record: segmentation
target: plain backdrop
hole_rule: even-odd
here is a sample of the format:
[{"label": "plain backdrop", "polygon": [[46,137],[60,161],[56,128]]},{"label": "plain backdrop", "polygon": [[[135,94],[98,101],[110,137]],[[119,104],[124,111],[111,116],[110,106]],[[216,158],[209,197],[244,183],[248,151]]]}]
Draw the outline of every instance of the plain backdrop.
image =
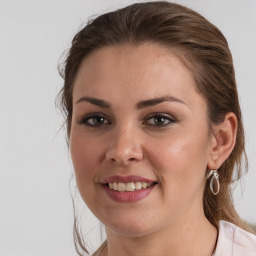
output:
[{"label": "plain backdrop", "polygon": [[[127,5],[136,1],[122,0],[17,0],[0,0],[0,256],[67,256],[76,255],[73,244],[72,236],[73,214],[72,205],[69,188],[69,180],[73,171],[64,136],[64,131],[59,131],[62,121],[60,113],[55,109],[55,98],[62,85],[62,81],[57,71],[58,60],[63,51],[68,48],[74,35],[82,25],[86,23],[89,17]],[[242,186],[237,186],[235,193],[236,207],[242,218],[256,225],[256,188],[255,184],[256,178],[256,66],[256,0],[178,0],[175,2],[183,4],[198,11],[221,29],[228,41],[233,55],[246,135],[246,145],[249,161],[249,173],[245,176]],[[86,213],[88,226],[97,225],[96,221],[88,212]]]}]

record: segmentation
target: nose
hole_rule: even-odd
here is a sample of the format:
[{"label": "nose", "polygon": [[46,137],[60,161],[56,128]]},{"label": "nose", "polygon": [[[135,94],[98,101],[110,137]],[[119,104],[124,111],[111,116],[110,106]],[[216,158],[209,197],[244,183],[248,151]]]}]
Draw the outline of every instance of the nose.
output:
[{"label": "nose", "polygon": [[128,127],[124,127],[126,128],[121,129],[118,131],[114,131],[112,136],[110,145],[107,150],[106,153],[106,157],[107,161],[111,162],[118,165],[129,165],[130,163],[137,162],[143,159],[143,150],[142,148],[140,136],[132,129]]}]

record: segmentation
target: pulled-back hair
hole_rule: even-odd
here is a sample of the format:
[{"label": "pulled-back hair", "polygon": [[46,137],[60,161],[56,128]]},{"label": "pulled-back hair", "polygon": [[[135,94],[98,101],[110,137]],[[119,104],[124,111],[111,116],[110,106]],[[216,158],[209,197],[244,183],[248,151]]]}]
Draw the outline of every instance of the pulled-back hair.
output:
[{"label": "pulled-back hair", "polygon": [[[217,197],[212,194],[207,182],[204,191],[203,204],[205,216],[217,228],[219,220],[227,220],[248,231],[247,225],[239,217],[234,207],[232,197],[230,184],[242,176],[242,163],[244,163],[244,171],[248,170],[244,144],[244,133],[232,58],[227,42],[221,31],[195,11],[180,5],[163,1],[155,2],[137,3],[118,10],[104,14],[92,20],[79,32],[75,36],[61,71],[64,81],[64,85],[60,93],[62,107],[66,116],[67,138],[70,134],[72,114],[72,96],[75,76],[83,59],[91,53],[105,46],[112,46],[124,44],[140,45],[144,43],[150,43],[163,47],[176,55],[189,69],[193,76],[197,90],[204,98],[208,107],[208,120],[210,125],[222,123],[227,112],[232,112],[236,115],[238,122],[236,144],[230,156],[219,169],[219,176],[221,189]],[[77,222],[75,216],[74,233],[75,242],[78,253],[82,255],[81,249],[86,251],[77,227]]]}]

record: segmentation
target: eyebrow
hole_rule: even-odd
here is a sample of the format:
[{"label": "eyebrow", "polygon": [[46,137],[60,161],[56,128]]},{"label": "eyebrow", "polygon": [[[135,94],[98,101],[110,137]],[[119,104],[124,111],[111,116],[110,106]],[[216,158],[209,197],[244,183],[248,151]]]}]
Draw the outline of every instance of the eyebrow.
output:
[{"label": "eyebrow", "polygon": [[98,106],[104,108],[110,108],[111,106],[110,104],[103,100],[95,98],[89,97],[81,97],[77,102],[76,100],[76,104],[77,104],[84,101]]},{"label": "eyebrow", "polygon": [[179,103],[186,105],[186,103],[180,99],[173,96],[167,96],[163,97],[157,98],[141,101],[136,104],[137,108],[140,109],[147,107],[153,106],[164,102],[169,101]]},{"label": "eyebrow", "polygon": [[[180,99],[173,96],[164,96],[166,97],[162,97],[145,100],[141,101],[136,104],[137,109],[140,109],[152,106],[154,106],[167,101],[179,103],[186,105],[187,105],[185,102]],[[111,108],[111,104],[101,99],[89,97],[84,97],[86,96],[80,98],[80,99],[76,101],[76,105],[77,104],[81,102],[88,102],[94,105],[96,105],[103,108]]]}]

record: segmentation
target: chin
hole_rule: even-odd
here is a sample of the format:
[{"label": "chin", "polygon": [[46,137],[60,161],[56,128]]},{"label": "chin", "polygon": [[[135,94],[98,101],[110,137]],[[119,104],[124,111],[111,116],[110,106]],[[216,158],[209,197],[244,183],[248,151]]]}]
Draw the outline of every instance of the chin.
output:
[{"label": "chin", "polygon": [[106,226],[106,231],[108,232],[112,232],[118,235],[118,236],[127,237],[141,237],[146,235],[152,232],[144,228],[143,230],[140,226],[139,228],[135,226],[128,225],[124,226],[123,225],[121,226]]},{"label": "chin", "polygon": [[104,223],[107,231],[116,233],[120,236],[131,237],[138,237],[146,235],[152,232],[153,232],[152,222],[150,221],[145,220],[145,216],[141,216],[137,217],[134,216],[129,218],[124,218],[119,216],[119,219],[118,217],[114,219],[108,221]]}]

